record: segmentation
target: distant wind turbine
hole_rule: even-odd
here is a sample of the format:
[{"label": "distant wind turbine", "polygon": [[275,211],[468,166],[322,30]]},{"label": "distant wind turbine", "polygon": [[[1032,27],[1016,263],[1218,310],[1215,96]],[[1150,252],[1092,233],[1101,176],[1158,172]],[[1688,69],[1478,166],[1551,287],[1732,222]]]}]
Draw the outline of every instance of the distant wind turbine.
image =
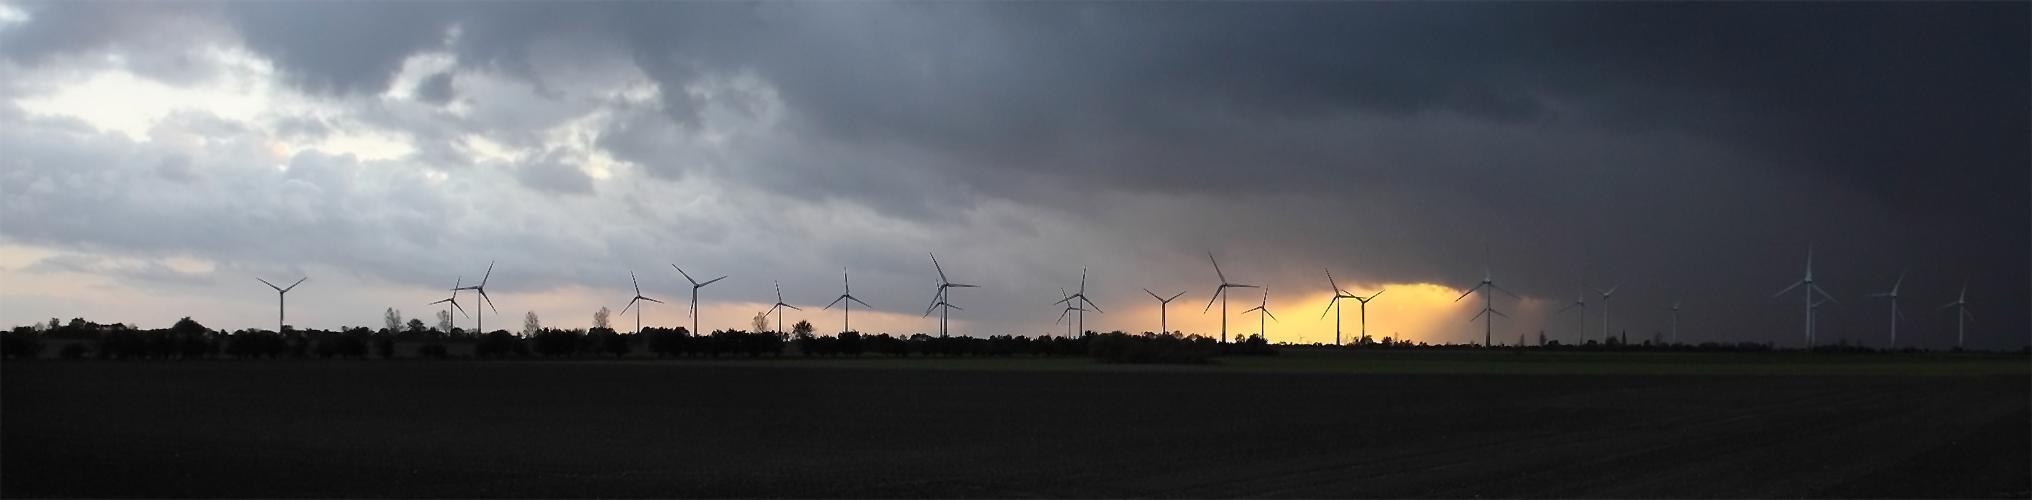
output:
[{"label": "distant wind turbine", "polygon": [[641,317],[642,309],[647,306],[637,307],[637,303],[645,301],[663,304],[658,300],[643,296],[639,288],[639,283],[631,271],[631,284],[633,284],[635,291],[635,295],[628,303],[621,312],[624,314],[632,307],[637,313],[636,330],[637,335],[641,333]]},{"label": "distant wind turbine", "polygon": [[1221,335],[1223,344],[1228,341],[1227,328],[1227,295],[1226,290],[1230,288],[1257,288],[1257,285],[1236,284],[1228,282],[1225,278],[1212,254],[1209,251],[1209,257],[1217,273],[1220,283],[1215,292],[1215,296],[1203,310],[1203,314],[1208,311],[1215,300],[1219,301],[1223,307],[1221,322]]},{"label": "distant wind turbine", "polygon": [[[1057,303],[1063,303],[1067,304],[1058,318],[1054,323],[1065,323],[1067,327],[1067,331],[1066,338],[1074,338],[1072,331],[1073,324],[1064,320],[1074,311],[1085,311],[1078,303],[1067,300],[1062,300]],[[1073,297],[1065,293],[1065,289],[1061,288],[1061,296],[1067,299]]]},{"label": "distant wind turbine", "polygon": [[1263,295],[1262,302],[1256,307],[1244,311],[1244,315],[1250,312],[1260,311],[1259,320],[1259,335],[1266,341],[1268,340],[1267,331],[1267,323],[1264,318],[1272,319],[1276,319],[1267,308],[1267,300],[1268,290],[1267,287],[1263,289]]},{"label": "distant wind turbine", "polygon": [[1366,307],[1367,303],[1373,300],[1386,290],[1379,290],[1367,297],[1354,296],[1354,298],[1360,303],[1361,333],[1361,340],[1366,342],[1368,338],[1366,334]]},{"label": "distant wind turbine", "polygon": [[1487,249],[1485,245],[1485,273],[1484,278],[1479,284],[1465,292],[1462,296],[1456,298],[1455,303],[1479,290],[1488,289],[1483,292],[1485,299],[1485,308],[1469,321],[1479,319],[1486,315],[1490,315],[1485,322],[1485,347],[1492,346],[1492,323],[1494,315],[1508,316],[1492,308],[1492,292],[1499,291],[1514,298],[1519,298],[1512,293],[1495,285],[1492,278],[1492,274],[1487,263]]},{"label": "distant wind turbine", "polygon": [[1585,302],[1585,290],[1582,290],[1573,303],[1555,312],[1555,314],[1562,313],[1568,310],[1577,310],[1577,321],[1576,330],[1578,339],[1575,345],[1584,345],[1585,338],[1584,331],[1584,324],[1588,306]]},{"label": "distant wind turbine", "polygon": [[1670,306],[1659,306],[1662,308],[1670,311],[1672,319],[1671,324],[1671,336],[1670,343],[1677,344],[1677,321],[1682,304],[1682,300],[1675,300]]},{"label": "distant wind turbine", "polygon": [[1165,334],[1169,334],[1166,316],[1169,302],[1174,300],[1183,295],[1184,291],[1178,293],[1169,298],[1161,297],[1145,288],[1146,293],[1147,293],[1160,302],[1160,333]]},{"label": "distant wind turbine", "polygon": [[1902,313],[1897,306],[1899,289],[1902,287],[1902,280],[1905,276],[1905,272],[1902,272],[1898,279],[1894,284],[1893,289],[1887,292],[1867,295],[1865,297],[1885,297],[1890,300],[1891,312],[1890,348],[1895,348],[1896,340],[1896,327]]},{"label": "distant wind turbine", "polygon": [[1337,286],[1331,275],[1330,269],[1323,269],[1329,282],[1330,289],[1333,294],[1326,308],[1322,313],[1321,318],[1331,312],[1336,317],[1335,332],[1335,345],[1342,345],[1341,315],[1339,313],[1339,299],[1358,299],[1359,297],[1348,293]]},{"label": "distant wind turbine", "polygon": [[1833,297],[1815,284],[1812,271],[1812,258],[1813,252],[1810,244],[1807,260],[1805,277],[1801,280],[1775,294],[1773,299],[1783,295],[1795,288],[1805,286],[1804,290],[1806,310],[1805,335],[1807,348],[1811,349],[1815,343],[1814,332],[1814,319],[1816,308],[1814,295],[1817,293],[1833,302]]},{"label": "distant wind turbine", "polygon": [[[465,312],[456,300],[456,292],[464,288],[459,285],[462,284],[462,277],[455,281],[455,287],[450,290],[452,294],[449,298],[429,303],[428,305],[432,305],[449,302],[452,308],[465,315],[471,318],[471,315]],[[447,331],[446,333],[448,336],[451,332]],[[452,327],[455,328],[455,320]]]},{"label": "distant wind turbine", "polygon": [[[1059,303],[1066,303],[1070,306],[1075,307],[1079,312],[1077,315],[1078,328],[1081,335],[1085,334],[1083,318],[1087,307],[1092,307],[1094,311],[1105,313],[1098,306],[1093,303],[1084,295],[1086,280],[1086,269],[1083,267],[1080,287],[1077,293],[1075,293],[1058,302]],[[1075,300],[1079,302],[1072,302]]]},{"label": "distant wind turbine", "polygon": [[1605,291],[1600,288],[1589,286],[1602,295],[1603,316],[1604,316],[1603,324],[1605,340],[1611,335],[1609,309],[1609,302],[1614,292],[1619,289],[1621,282]]},{"label": "distant wind turbine", "polygon": [[860,303],[867,307],[873,307],[858,299],[851,295],[851,288],[848,280],[847,269],[843,267],[843,294],[827,305],[824,309],[829,309],[834,305],[838,305],[845,301],[847,302],[843,306],[843,328],[841,332],[852,331],[850,324],[850,309],[852,303]]},{"label": "distant wind turbine", "polygon": [[926,311],[925,317],[934,309],[941,310],[941,319],[939,320],[940,336],[944,337],[948,336],[949,312],[954,309],[965,310],[951,304],[949,300],[949,289],[956,288],[979,287],[976,285],[953,283],[947,277],[933,254],[929,254],[939,275],[939,280],[933,303]]},{"label": "distant wind turbine", "polygon": [[778,300],[765,314],[773,312],[777,315],[778,330],[776,332],[780,334],[784,331],[782,324],[783,323],[782,316],[784,308],[795,310],[802,310],[795,306],[787,304],[783,300],[780,289],[780,283],[772,281],[775,288]]},{"label": "distant wind turbine", "polygon": [[277,334],[281,333],[285,324],[285,309],[286,293],[307,279],[307,277],[300,278],[298,282],[294,283],[288,287],[279,287],[268,282],[261,278],[257,277],[258,280],[274,289],[278,292],[278,325]]},{"label": "distant wind turbine", "polygon": [[698,313],[699,305],[698,295],[700,289],[723,279],[728,276],[723,276],[706,281],[702,283],[692,278],[684,271],[673,263],[673,268],[678,270],[692,285],[692,291],[690,303],[690,315],[693,320],[692,335],[699,335],[698,321],[699,317]]},{"label": "distant wind turbine", "polygon": [[[462,287],[461,290],[471,290],[476,291],[486,304],[491,309],[498,313],[498,309],[492,304],[491,299],[486,292],[484,287],[491,275],[491,269],[495,265],[491,260],[489,265],[481,283],[473,286]],[[478,334],[484,334],[483,321],[484,315],[475,315],[476,323],[476,329]]]},{"label": "distant wind turbine", "polygon": [[1957,299],[1936,309],[1936,311],[1952,307],[1956,308],[1957,312],[1957,346],[1958,350],[1964,346],[1965,334],[1965,325],[1963,320],[1970,321],[1975,321],[1971,313],[1966,310],[1966,293],[1967,283],[1966,280]]}]

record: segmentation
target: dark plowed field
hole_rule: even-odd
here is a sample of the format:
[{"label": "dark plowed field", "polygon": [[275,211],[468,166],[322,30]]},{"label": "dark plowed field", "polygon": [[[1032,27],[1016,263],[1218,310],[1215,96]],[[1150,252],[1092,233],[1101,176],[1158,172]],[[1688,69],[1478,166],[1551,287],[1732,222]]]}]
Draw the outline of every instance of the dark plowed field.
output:
[{"label": "dark plowed field", "polygon": [[172,497],[676,497],[680,496],[977,497],[1402,497],[1793,497],[1808,496],[2025,497],[2032,493],[2032,381],[2025,377],[1762,376],[1346,375],[1136,371],[1021,371],[824,368],[791,362],[769,366],[644,362],[34,362],[5,364],[0,420],[0,488],[3,496]]}]

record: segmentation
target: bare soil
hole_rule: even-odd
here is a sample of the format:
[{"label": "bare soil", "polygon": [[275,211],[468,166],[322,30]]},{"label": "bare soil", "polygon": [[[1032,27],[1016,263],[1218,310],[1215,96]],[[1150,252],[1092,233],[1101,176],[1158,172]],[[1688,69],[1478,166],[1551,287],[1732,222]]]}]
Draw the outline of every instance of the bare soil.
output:
[{"label": "bare soil", "polygon": [[452,361],[36,362],[0,366],[0,497],[925,497],[2032,497],[2032,379],[2022,376],[1817,376],[1285,374],[1202,371],[1027,371],[846,368],[797,363]]}]

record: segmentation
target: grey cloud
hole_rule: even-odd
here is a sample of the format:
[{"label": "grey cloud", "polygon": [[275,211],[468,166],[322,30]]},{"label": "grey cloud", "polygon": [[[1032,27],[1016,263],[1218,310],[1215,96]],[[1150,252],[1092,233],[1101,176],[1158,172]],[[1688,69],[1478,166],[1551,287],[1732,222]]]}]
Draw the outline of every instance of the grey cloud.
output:
[{"label": "grey cloud", "polygon": [[457,95],[452,87],[452,75],[449,71],[433,75],[421,82],[416,90],[419,98],[425,102],[437,105],[449,104]]},{"label": "grey cloud", "polygon": [[567,194],[588,195],[593,194],[592,178],[578,167],[566,163],[554,153],[525,163],[517,167],[517,178],[524,186],[537,191],[555,194]]}]

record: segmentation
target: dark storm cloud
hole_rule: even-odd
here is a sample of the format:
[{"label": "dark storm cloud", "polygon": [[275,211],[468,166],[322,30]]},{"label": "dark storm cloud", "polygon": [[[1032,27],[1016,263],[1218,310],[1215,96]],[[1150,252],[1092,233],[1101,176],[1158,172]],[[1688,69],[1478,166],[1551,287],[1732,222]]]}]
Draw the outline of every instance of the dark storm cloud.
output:
[{"label": "dark storm cloud", "polygon": [[[843,200],[932,225],[966,223],[954,214],[992,200],[1066,211],[1179,247],[1260,246],[1323,260],[1359,254],[1357,277],[1468,284],[1490,242],[1498,276],[1513,276],[1517,292],[1550,297],[1571,296],[1575,279],[1636,282],[1630,300],[1656,303],[1673,294],[1712,297],[1710,305],[1765,319],[1791,313],[1762,298],[1798,275],[1808,243],[1821,249],[1817,270],[1846,296],[1869,292],[1904,267],[1925,276],[1907,284],[1941,294],[1963,275],[1996,304],[2025,304],[2032,249],[2029,185],[2032,38],[2027,4],[1285,3],[397,3],[227,4],[241,37],[305,89],[332,94],[372,94],[386,89],[405,57],[423,50],[450,49],[462,67],[522,76],[542,88],[531,47],[557,40],[618,52],[660,86],[660,116],[623,108],[596,144],[656,179],[677,182],[697,173],[798,198]],[[671,145],[704,127],[708,109],[743,109],[739,93],[701,94],[694,87],[751,74],[783,101],[787,137],[748,157],[716,157]],[[37,41],[6,49],[17,60],[102,44],[109,32],[55,33],[69,19],[129,13],[72,14],[61,4],[10,37]],[[525,166],[518,178],[532,188],[590,193],[582,172]],[[1185,217],[1163,217],[1132,203],[1156,196],[1233,203]],[[427,79],[419,94],[440,101],[452,91],[449,73]],[[421,131],[429,153],[457,131]],[[1998,319],[2004,331],[2025,331],[2020,315]],[[1739,320],[1728,328],[1766,328],[1771,323]]]}]

